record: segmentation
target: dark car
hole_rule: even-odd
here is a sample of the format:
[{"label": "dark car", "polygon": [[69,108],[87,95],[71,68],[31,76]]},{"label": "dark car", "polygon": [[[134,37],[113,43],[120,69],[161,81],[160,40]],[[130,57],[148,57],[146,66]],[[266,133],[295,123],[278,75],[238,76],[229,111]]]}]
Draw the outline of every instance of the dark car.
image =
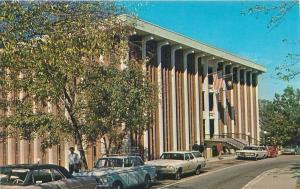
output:
[{"label": "dark car", "polygon": [[72,188],[81,189],[96,189],[96,182],[95,178],[88,177],[82,178],[76,178],[69,173],[66,169],[62,167],[57,165],[47,164],[21,164],[17,165],[13,165],[5,166],[0,167],[0,189],[23,188],[30,188],[34,189],[39,188],[45,188],[50,189],[55,188],[74,189]]}]

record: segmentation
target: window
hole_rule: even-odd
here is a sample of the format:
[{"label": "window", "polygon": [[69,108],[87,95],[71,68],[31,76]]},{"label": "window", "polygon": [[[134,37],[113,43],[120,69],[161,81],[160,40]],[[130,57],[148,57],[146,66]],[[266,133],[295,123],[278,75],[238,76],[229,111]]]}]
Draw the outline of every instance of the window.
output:
[{"label": "window", "polygon": [[189,153],[190,159],[194,159],[194,157],[191,153],[190,155]]},{"label": "window", "polygon": [[124,161],[124,167],[132,167],[133,163],[132,159],[130,158],[125,158]]},{"label": "window", "polygon": [[184,154],[178,153],[163,153],[160,158],[162,159],[166,159],[179,160],[184,160]]},{"label": "window", "polygon": [[137,157],[134,159],[134,166],[139,166],[144,165],[143,160],[142,162],[141,158]]},{"label": "window", "polygon": [[201,153],[199,152],[193,152],[193,155],[197,158],[202,157]]},{"label": "window", "polygon": [[185,154],[185,160],[189,160],[190,158],[189,154]]},{"label": "window", "polygon": [[0,186],[3,185],[23,185],[24,182],[27,175],[30,170],[29,169],[15,168],[7,168],[3,167],[5,168],[0,168]]},{"label": "window", "polygon": [[44,183],[51,182],[55,179],[53,178],[52,177],[52,171],[49,169],[40,169],[32,171],[32,175],[31,182],[33,184],[39,184]]}]

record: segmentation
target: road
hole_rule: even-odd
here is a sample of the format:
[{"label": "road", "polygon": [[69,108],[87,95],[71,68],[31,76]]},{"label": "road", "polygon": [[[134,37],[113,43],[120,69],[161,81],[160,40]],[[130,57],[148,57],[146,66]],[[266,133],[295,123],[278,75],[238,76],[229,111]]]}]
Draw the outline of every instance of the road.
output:
[{"label": "road", "polygon": [[241,189],[249,182],[262,173],[268,170],[276,168],[283,168],[289,166],[289,165],[300,166],[300,156],[295,156],[280,156],[279,157],[256,161],[230,160],[226,160],[218,162],[214,162],[207,165],[207,166],[200,175],[188,175],[179,181],[176,181],[171,179],[163,180],[159,180],[157,184],[151,188],[172,189]]}]

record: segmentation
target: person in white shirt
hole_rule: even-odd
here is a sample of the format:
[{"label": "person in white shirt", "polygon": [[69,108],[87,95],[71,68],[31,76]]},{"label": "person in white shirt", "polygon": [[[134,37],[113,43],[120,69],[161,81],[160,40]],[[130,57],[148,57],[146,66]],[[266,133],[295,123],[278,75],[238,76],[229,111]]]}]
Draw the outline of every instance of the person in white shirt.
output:
[{"label": "person in white shirt", "polygon": [[75,154],[74,150],[75,152],[74,147],[70,147],[69,150],[70,150],[70,154],[68,155],[69,165],[69,171],[72,175],[74,173],[72,172],[78,173],[79,171],[80,160],[80,156],[76,153]]}]

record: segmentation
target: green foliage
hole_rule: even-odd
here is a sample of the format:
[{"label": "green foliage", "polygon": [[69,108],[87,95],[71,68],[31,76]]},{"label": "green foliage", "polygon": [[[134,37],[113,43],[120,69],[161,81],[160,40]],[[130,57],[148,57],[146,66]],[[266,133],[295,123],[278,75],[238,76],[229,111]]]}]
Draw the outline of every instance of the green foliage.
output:
[{"label": "green foliage", "polygon": [[277,145],[300,144],[300,89],[294,89],[291,87],[287,87],[281,95],[275,94],[274,100],[270,101],[264,100],[260,102],[261,115],[262,123],[262,129],[268,132],[266,137],[270,137],[271,142]]},{"label": "green foliage", "polygon": [[[81,154],[85,161],[84,151],[82,150],[83,144],[89,144],[104,136],[112,145],[118,145],[128,131],[140,132],[145,129],[150,120],[149,115],[152,110],[155,99],[154,87],[146,77],[139,62],[126,60],[128,52],[128,38],[133,30],[133,25],[122,20],[119,16],[124,11],[110,2],[0,2],[0,67],[1,75],[0,79],[1,97],[0,109],[5,110],[5,113],[0,115],[1,125],[7,128],[2,136],[18,134],[27,139],[37,136],[42,138],[42,148],[48,148],[62,140],[74,140],[78,146]],[[127,69],[120,69],[121,64],[126,65]],[[50,105],[54,108],[51,112],[47,110]],[[22,92],[23,96],[19,98],[17,96]],[[125,129],[121,126],[125,122]]]}]

